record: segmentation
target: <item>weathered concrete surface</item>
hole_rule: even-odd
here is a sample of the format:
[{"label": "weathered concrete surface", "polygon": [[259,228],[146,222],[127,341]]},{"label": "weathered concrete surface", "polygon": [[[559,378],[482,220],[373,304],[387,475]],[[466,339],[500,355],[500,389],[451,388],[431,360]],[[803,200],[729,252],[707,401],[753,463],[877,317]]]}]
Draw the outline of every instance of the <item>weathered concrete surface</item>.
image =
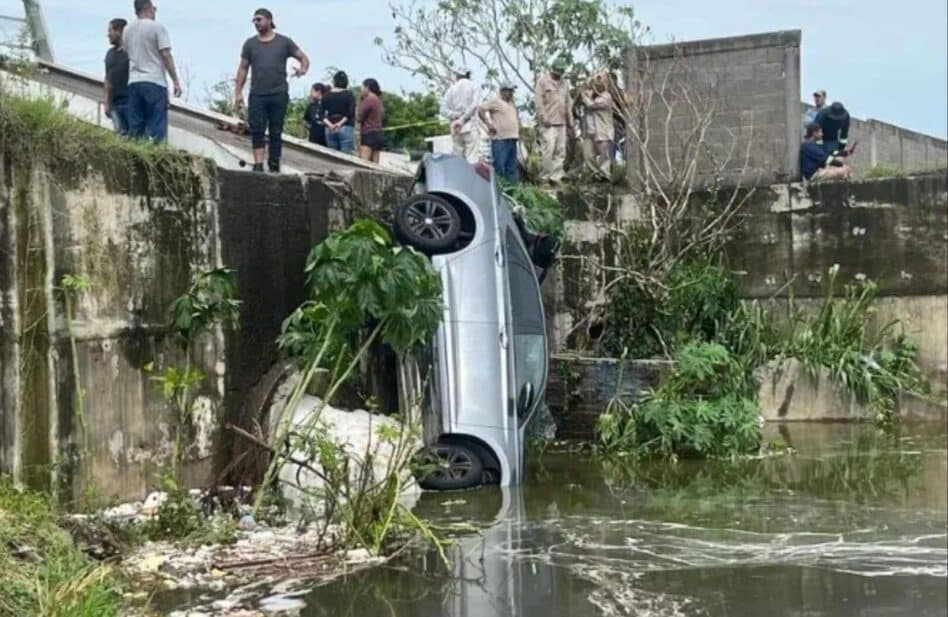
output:
[{"label": "weathered concrete surface", "polygon": [[618,397],[626,401],[636,401],[649,390],[657,386],[662,377],[673,365],[668,361],[628,361],[624,363],[611,358],[587,358],[575,356],[559,355],[552,358],[547,395],[547,403],[556,422],[558,439],[572,439],[590,441],[594,438],[594,429],[599,416],[605,411],[611,400]]},{"label": "weathered concrete surface", "polygon": [[[801,132],[800,89],[800,31],[784,31],[632,48],[627,63],[627,82],[635,100],[652,101],[644,111],[641,122],[648,127],[651,137],[649,151],[654,164],[667,171],[667,156],[680,170],[691,149],[687,146],[692,138],[688,134],[696,125],[691,104],[697,100],[700,111],[713,110],[713,120],[707,133],[707,141],[714,153],[713,159],[700,147],[699,166],[703,178],[710,181],[712,172],[720,172],[724,178],[764,184],[791,180],[798,175],[797,155]],[[637,180],[638,157],[633,155],[628,169],[634,187]],[[661,103],[662,94],[672,103],[671,108]],[[748,144],[753,144],[751,158],[746,157]]]},{"label": "weathered concrete surface", "polygon": [[[64,496],[79,497],[87,470],[105,496],[139,500],[154,484],[156,471],[168,462],[174,430],[172,415],[145,367],[153,362],[156,369],[183,364],[182,351],[169,334],[167,310],[172,300],[185,291],[193,274],[224,265],[237,270],[243,326],[235,332],[207,337],[191,360],[206,376],[187,438],[185,481],[204,486],[220,474],[232,472],[237,448],[220,427],[229,421],[252,429],[261,409],[248,405],[279,358],[275,343],[283,320],[304,300],[304,262],[313,245],[357,217],[385,213],[404,195],[409,180],[381,174],[355,174],[350,179],[337,176],[275,176],[217,170],[196,158],[186,180],[172,189],[137,172],[104,174],[93,167],[80,178],[43,169],[25,170],[0,157],[0,393],[0,469],[39,486],[58,485]],[[60,281],[65,274],[81,275],[90,281],[92,288],[81,296],[72,324],[77,360],[74,367]],[[84,399],[89,455],[85,458],[75,410],[77,370]]]},{"label": "weathered concrete surface", "polygon": [[[158,369],[183,362],[182,353],[166,331],[167,307],[188,285],[191,273],[219,265],[214,223],[216,216],[216,186],[212,170],[197,161],[191,170],[181,170],[180,180],[189,189],[177,200],[135,172],[110,174],[109,181],[93,166],[80,178],[41,167],[25,168],[5,158],[0,199],[3,263],[3,367],[3,468],[21,480],[42,487],[56,487],[64,498],[79,498],[82,488],[79,478],[92,477],[105,496],[140,496],[169,451],[173,426],[166,403],[143,367],[153,362]],[[222,395],[222,339],[209,336],[192,359],[195,366],[210,376],[200,394],[192,435],[189,440],[187,476],[203,480],[210,471],[211,438]],[[90,290],[81,294],[70,324],[60,283],[65,274],[81,275],[91,282]],[[83,391],[87,440],[82,440],[76,408],[78,391]]]}]

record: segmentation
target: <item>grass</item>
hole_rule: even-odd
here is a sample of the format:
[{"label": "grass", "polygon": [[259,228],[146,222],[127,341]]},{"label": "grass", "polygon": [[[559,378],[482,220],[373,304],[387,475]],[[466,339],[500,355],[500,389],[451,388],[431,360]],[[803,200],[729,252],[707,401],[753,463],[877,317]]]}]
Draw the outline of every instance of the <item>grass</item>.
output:
[{"label": "grass", "polygon": [[47,498],[39,494],[16,489],[8,479],[2,478],[0,482],[0,588],[0,616],[18,617],[32,615],[44,617],[109,617],[122,614],[122,582],[111,567],[93,561],[76,545],[69,534],[56,524],[56,515]]}]

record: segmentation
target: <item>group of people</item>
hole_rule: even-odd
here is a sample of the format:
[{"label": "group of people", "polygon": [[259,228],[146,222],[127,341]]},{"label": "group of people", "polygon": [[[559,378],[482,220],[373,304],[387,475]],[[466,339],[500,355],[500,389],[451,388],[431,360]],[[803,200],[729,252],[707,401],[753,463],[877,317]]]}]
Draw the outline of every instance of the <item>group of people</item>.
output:
[{"label": "group of people", "polygon": [[825,90],[820,90],[813,93],[814,107],[808,109],[804,115],[804,124],[805,138],[800,148],[800,168],[802,176],[809,181],[849,178],[852,173],[852,167],[845,159],[854,153],[856,144],[849,145],[850,116],[842,103],[837,102],[827,105],[827,95]]},{"label": "group of people", "polygon": [[[175,98],[183,94],[171,49],[171,42],[167,29],[156,21],[157,9],[152,0],[134,0],[133,6],[137,19],[130,23],[120,17],[109,22],[108,37],[111,46],[105,57],[104,101],[105,111],[118,133],[134,138],[146,138],[158,142],[167,140],[170,95],[167,82],[170,76]],[[310,59],[291,38],[277,33],[272,12],[267,9],[257,9],[252,20],[257,34],[247,40],[242,47],[236,79],[234,105],[240,112],[245,110],[254,156],[253,171],[263,172],[265,161],[270,172],[280,172],[284,125],[289,104],[287,61],[293,58],[298,63],[293,70],[294,77],[303,77],[310,69]],[[384,112],[380,86],[374,78],[363,81],[361,100],[357,103],[349,87],[349,77],[341,70],[334,75],[331,87],[317,82],[311,90],[311,104],[306,113],[311,139],[317,143],[350,154],[355,152],[355,125],[360,127],[359,156],[377,162],[384,143],[382,128]],[[250,78],[249,94],[245,105],[244,94],[248,74]]]},{"label": "group of people", "polygon": [[[470,69],[462,67],[455,70],[456,81],[448,88],[441,100],[440,112],[451,124],[454,153],[474,164],[480,159],[478,117],[490,134],[492,163],[498,176],[510,183],[518,182],[520,125],[519,114],[515,101],[516,85],[511,83],[501,84],[496,94],[481,104],[480,89],[472,82]],[[563,181],[569,140],[577,132],[573,115],[574,101],[563,77],[569,63],[560,57],[554,61],[550,69],[537,77],[534,95],[537,134],[544,180],[552,184]],[[588,146],[585,159],[594,161],[594,170],[609,178],[611,165],[617,154],[618,130],[611,76],[604,73],[594,76],[578,95],[586,111],[583,124],[584,144]]]},{"label": "group of people", "polygon": [[302,118],[309,134],[309,142],[348,154],[355,154],[356,127],[359,126],[359,141],[358,154],[360,158],[377,163],[385,143],[383,130],[384,108],[381,87],[376,79],[368,78],[363,81],[359,102],[349,88],[349,76],[343,71],[337,71],[333,76],[331,85],[317,82],[310,89],[310,102]]}]

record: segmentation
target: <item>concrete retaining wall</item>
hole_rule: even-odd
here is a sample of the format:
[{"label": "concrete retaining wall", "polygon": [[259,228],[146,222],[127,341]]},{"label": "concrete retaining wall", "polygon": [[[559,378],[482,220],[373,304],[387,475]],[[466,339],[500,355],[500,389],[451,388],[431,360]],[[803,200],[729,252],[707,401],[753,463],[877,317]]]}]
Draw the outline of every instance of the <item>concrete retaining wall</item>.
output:
[{"label": "concrete retaining wall", "polygon": [[[304,263],[313,245],[354,218],[388,209],[406,190],[407,179],[372,173],[337,176],[276,176],[216,170],[210,163],[195,159],[186,181],[191,190],[184,199],[136,170],[116,179],[115,170],[82,172],[80,180],[62,170],[25,169],[0,155],[0,443],[0,470],[37,487],[58,488],[64,498],[80,496],[87,468],[106,497],[140,498],[155,485],[155,474],[168,463],[173,435],[174,419],[146,367],[153,363],[156,369],[183,364],[182,352],[167,328],[169,303],[186,290],[193,274],[223,265],[237,270],[242,308],[240,330],[205,338],[191,361],[205,376],[192,428],[187,434],[185,480],[192,485],[206,485],[227,471],[243,451],[221,428],[228,421],[252,428],[259,417],[260,390],[278,359],[275,341],[283,321],[304,298]],[[76,308],[72,326],[78,361],[74,366],[61,281],[64,274],[80,274],[92,283]],[[76,371],[83,393],[90,456],[84,458],[76,410]]]},{"label": "concrete retaining wall", "polygon": [[[881,292],[875,319],[879,326],[897,319],[920,348],[919,362],[940,401],[948,397],[948,175],[934,173],[904,178],[810,186],[778,185],[756,189],[747,208],[745,217],[727,251],[730,265],[738,274],[746,298],[767,301],[777,317],[787,314],[791,296],[796,309],[817,308],[824,293],[827,274],[832,266],[839,265],[838,286],[868,278],[879,283]],[[645,213],[633,195],[603,194],[561,196],[568,216],[568,235],[560,265],[545,284],[546,304],[556,350],[596,354],[597,337],[603,328],[608,300],[604,290],[612,276],[601,267],[615,263],[615,239],[610,231],[644,219]],[[902,411],[908,415],[943,417],[944,407],[911,401]]]}]

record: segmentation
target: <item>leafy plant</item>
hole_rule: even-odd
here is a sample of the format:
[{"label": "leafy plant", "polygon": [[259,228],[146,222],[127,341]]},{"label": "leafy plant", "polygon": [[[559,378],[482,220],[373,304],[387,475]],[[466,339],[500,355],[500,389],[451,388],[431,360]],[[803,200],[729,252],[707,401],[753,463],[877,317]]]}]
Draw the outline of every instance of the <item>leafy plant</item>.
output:
[{"label": "leafy plant", "polygon": [[930,389],[917,364],[918,347],[902,333],[897,332],[898,322],[890,322],[876,329],[872,325],[879,288],[873,281],[867,281],[845,286],[842,297],[836,297],[836,284],[839,268],[835,265],[829,272],[824,300],[818,312],[811,318],[799,312],[793,316],[792,335],[782,351],[782,357],[798,359],[814,378],[823,370],[828,371],[834,382],[847,391],[861,404],[871,406],[878,424],[889,425],[894,421],[900,399],[903,395],[926,396]]},{"label": "leafy plant", "polygon": [[[191,366],[195,342],[202,336],[216,327],[238,327],[241,302],[236,299],[237,283],[235,271],[221,268],[197,274],[193,278],[188,290],[171,304],[170,311],[171,327],[175,332],[184,353],[185,363],[183,367],[167,367],[151,378],[160,388],[163,396],[175,414],[175,433],[172,458],[172,474],[177,478],[183,456],[182,445],[184,431],[190,422],[196,391],[205,379],[205,375]],[[154,372],[154,364],[146,366],[146,371]]]},{"label": "leafy plant", "polygon": [[757,385],[737,359],[722,344],[693,342],[686,345],[675,355],[676,369],[656,390],[648,394],[642,402],[634,405],[620,403],[600,420],[597,426],[597,441],[603,452],[633,454],[657,454],[665,457],[692,456],[731,456],[755,451],[759,447],[760,435],[756,395]]},{"label": "leafy plant", "polygon": [[[301,376],[282,409],[280,425],[272,442],[288,446],[275,452],[254,506],[258,512],[268,490],[297,450],[306,453],[310,462],[307,468],[323,480],[323,490],[317,497],[326,500],[329,509],[326,517],[340,516],[349,534],[368,550],[378,551],[399,520],[415,518],[396,504],[402,489],[401,478],[411,460],[414,419],[406,418],[396,440],[387,473],[381,483],[375,481],[372,462],[377,454],[370,447],[355,465],[353,455],[325,436],[319,408],[302,426],[294,426],[294,413],[320,366],[330,370],[330,380],[322,400],[324,404],[332,401],[340,385],[346,380],[375,341],[382,340],[402,356],[428,342],[440,324],[443,310],[441,280],[426,258],[409,248],[396,246],[386,230],[373,221],[360,220],[344,231],[335,233],[314,248],[305,264],[309,299],[286,320],[278,343],[283,351],[300,360]],[[390,440],[393,435],[383,435],[383,440]]]},{"label": "leafy plant", "polygon": [[507,186],[505,190],[506,194],[522,208],[522,215],[526,224],[532,231],[543,233],[561,241],[565,238],[565,219],[563,208],[554,195],[535,185],[523,183]]}]

